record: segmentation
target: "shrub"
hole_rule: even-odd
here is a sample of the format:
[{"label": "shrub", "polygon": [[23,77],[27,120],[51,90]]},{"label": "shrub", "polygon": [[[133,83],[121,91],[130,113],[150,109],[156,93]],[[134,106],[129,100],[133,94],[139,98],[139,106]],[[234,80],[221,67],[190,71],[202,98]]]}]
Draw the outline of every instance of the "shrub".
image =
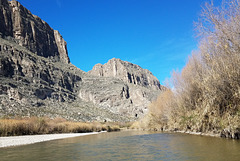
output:
[{"label": "shrub", "polygon": [[86,123],[82,122],[78,122],[68,121],[64,119],[60,118],[52,119],[44,117],[45,118],[30,117],[32,118],[28,118],[6,119],[0,119],[0,136],[7,136],[26,135],[41,134],[62,133],[77,133],[90,132],[97,131],[95,132],[106,131],[116,131],[120,130],[119,126],[113,123],[103,124],[96,122]]},{"label": "shrub", "polygon": [[240,2],[237,0],[227,0],[222,2],[221,7],[216,7],[212,4],[206,3],[199,20],[196,24],[199,38],[199,49],[190,56],[186,65],[180,73],[174,71],[171,78],[174,91],[169,89],[161,93],[157,101],[150,106],[150,112],[148,116],[148,126],[152,124],[171,127],[171,129],[190,130],[203,132],[215,130],[219,132],[224,128],[228,128],[234,130],[240,128],[240,119],[239,115],[240,107],[240,36]]}]

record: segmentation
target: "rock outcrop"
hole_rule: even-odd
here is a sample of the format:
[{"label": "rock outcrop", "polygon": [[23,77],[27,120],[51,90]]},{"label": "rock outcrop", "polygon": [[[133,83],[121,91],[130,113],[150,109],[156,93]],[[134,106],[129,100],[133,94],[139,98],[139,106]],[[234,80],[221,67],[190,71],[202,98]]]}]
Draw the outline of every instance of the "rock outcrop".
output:
[{"label": "rock outcrop", "polygon": [[0,32],[2,33],[2,37],[5,38],[11,39],[16,42],[20,45],[25,47],[32,52],[38,54],[36,55],[42,56],[47,58],[51,58],[56,61],[60,61],[66,63],[70,62],[67,51],[66,44],[59,32],[52,29],[46,22],[42,20],[37,16],[33,15],[30,11],[23,7],[19,2],[14,0],[10,1],[6,0],[1,0],[0,13]]},{"label": "rock outcrop", "polygon": [[93,103],[84,101],[78,97],[79,91],[84,84],[82,79],[90,76],[73,65],[69,63],[55,62],[50,59],[39,56],[29,51],[28,49],[10,41],[0,38],[0,116],[37,116],[60,117],[73,120],[91,121],[94,120],[102,121],[106,120],[117,121],[132,120],[128,117],[124,118],[120,114],[114,113],[107,109],[101,109]]},{"label": "rock outcrop", "polygon": [[111,112],[119,114],[123,116],[127,116],[134,120],[140,118],[146,114],[148,110],[148,105],[156,98],[160,91],[161,90],[154,90],[124,82],[122,80],[112,77],[84,77],[82,81],[81,87],[78,95],[81,100],[94,103],[94,105],[101,109],[110,110]]},{"label": "rock outcrop", "polygon": [[123,61],[119,59],[114,58],[110,60],[105,64],[104,65],[100,64],[95,65],[91,71],[89,71],[89,73],[97,76],[110,77],[114,77],[122,80],[127,83],[130,83],[148,88],[151,88],[155,90],[160,90],[161,88],[161,86],[159,80],[148,70],[147,69],[143,69],[139,66],[126,61]]},{"label": "rock outcrop", "polygon": [[0,32],[2,36],[13,36],[12,31],[12,22],[11,17],[12,19],[10,7],[8,1],[9,0],[0,0],[0,23],[1,21],[0,26]]},{"label": "rock outcrop", "polygon": [[[154,100],[161,90],[161,86],[159,81],[148,69],[144,69],[139,66],[126,61],[123,61],[119,59],[113,58],[103,65],[99,64],[95,65],[92,70],[87,73],[99,77],[98,80],[102,79],[105,84],[101,85],[99,90],[94,90],[95,86],[89,84],[87,90],[80,89],[79,97],[82,99],[87,101],[91,100],[97,104],[101,106],[99,107],[110,109],[115,112],[123,114],[127,114],[133,117],[138,118],[142,116],[147,113],[148,105]],[[93,80],[92,84],[97,84],[99,83]]]},{"label": "rock outcrop", "polygon": [[112,59],[105,65],[96,65],[91,72],[87,73],[79,69],[70,63],[67,50],[66,43],[58,31],[54,30],[45,22],[25,8],[17,1],[0,0],[0,102],[0,116],[37,116],[60,117],[73,120],[90,121],[96,120],[99,121],[133,121],[145,115],[149,103],[156,98],[161,88],[159,81],[148,71],[136,65],[116,59]]}]

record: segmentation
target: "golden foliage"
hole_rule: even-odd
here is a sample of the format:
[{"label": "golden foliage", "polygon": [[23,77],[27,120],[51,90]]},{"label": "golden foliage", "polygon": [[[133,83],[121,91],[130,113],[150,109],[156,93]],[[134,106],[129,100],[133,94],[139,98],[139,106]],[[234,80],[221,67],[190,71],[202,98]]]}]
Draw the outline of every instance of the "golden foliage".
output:
[{"label": "golden foliage", "polygon": [[199,50],[192,53],[186,65],[181,73],[173,72],[172,77],[173,91],[169,89],[161,93],[157,101],[150,106],[150,118],[149,115],[145,119],[150,127],[154,124],[156,126],[161,125],[161,127],[169,127],[173,129],[190,130],[198,131],[202,132],[215,130],[220,131],[225,128],[233,129],[234,130],[240,127],[240,71],[240,4],[238,0],[228,0],[223,2],[221,7],[214,7],[212,3],[211,4],[207,3],[203,9],[201,16],[197,25],[197,30],[200,36]]},{"label": "golden foliage", "polygon": [[41,134],[62,133],[78,133],[91,132],[96,131],[94,132],[105,131],[116,131],[120,130],[119,126],[115,124],[109,124],[111,123],[104,124],[96,122],[86,123],[82,122],[78,122],[68,121],[64,119],[60,118],[53,119],[47,118],[42,118],[33,117],[29,118],[9,119],[0,119],[0,136],[9,136],[26,135]]}]

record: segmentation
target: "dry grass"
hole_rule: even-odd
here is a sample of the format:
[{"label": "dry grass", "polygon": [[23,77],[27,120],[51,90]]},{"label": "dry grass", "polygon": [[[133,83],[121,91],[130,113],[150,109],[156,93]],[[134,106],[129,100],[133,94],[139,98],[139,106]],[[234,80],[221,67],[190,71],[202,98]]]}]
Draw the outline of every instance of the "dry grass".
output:
[{"label": "dry grass", "polygon": [[8,136],[27,135],[42,134],[63,133],[82,133],[87,132],[112,131],[117,131],[121,128],[117,125],[112,123],[104,124],[96,122],[87,123],[79,122],[74,122],[59,118],[54,119],[31,117],[33,118],[29,118],[7,119],[0,119],[0,136]]},{"label": "dry grass", "polygon": [[197,131],[198,132],[206,132],[210,131],[218,133],[227,128],[230,133],[239,132],[240,128],[240,33],[240,4],[238,0],[228,0],[223,2],[222,7],[215,7],[211,4],[206,3],[206,5],[203,9],[202,16],[197,24],[200,37],[199,50],[194,52],[190,57],[185,67],[180,73],[176,72],[173,72],[172,79],[172,83],[174,90],[167,90],[161,93],[157,101],[150,106],[150,113],[144,120],[149,127],[160,126],[161,129],[167,128],[172,129]]}]

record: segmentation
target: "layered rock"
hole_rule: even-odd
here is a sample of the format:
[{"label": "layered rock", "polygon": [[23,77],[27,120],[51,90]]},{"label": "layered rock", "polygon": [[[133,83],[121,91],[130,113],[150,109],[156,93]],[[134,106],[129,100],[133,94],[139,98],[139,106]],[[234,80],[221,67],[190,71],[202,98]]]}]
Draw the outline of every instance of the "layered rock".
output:
[{"label": "layered rock", "polygon": [[123,61],[119,59],[114,58],[110,60],[105,64],[104,65],[100,64],[95,65],[91,71],[89,71],[90,74],[98,76],[109,77],[114,77],[122,80],[127,83],[131,83],[133,84],[142,86],[147,88],[151,88],[156,90],[160,90],[161,88],[161,86],[159,81],[149,70],[141,68],[140,66],[136,65],[126,61]]},{"label": "layered rock", "polygon": [[66,43],[61,36],[58,31],[54,31],[46,22],[42,20],[37,16],[33,15],[30,11],[25,8],[18,2],[14,0],[10,1],[5,0],[1,0],[0,13],[0,21],[1,19],[0,32],[2,33],[2,37],[7,38],[11,38],[15,41],[20,45],[25,47],[32,52],[38,54],[36,55],[42,56],[47,58],[51,58],[56,61],[60,61],[66,63],[70,63],[67,51]]},{"label": "layered rock", "polygon": [[37,55],[14,43],[0,38],[0,116],[37,116],[60,117],[73,120],[90,121],[95,120],[102,121],[106,120],[117,121],[121,121],[128,120],[128,117],[124,118],[120,115],[106,110],[99,109],[95,104],[81,100],[78,96],[79,90],[84,83],[82,82],[82,78],[87,76],[85,73],[71,64],[65,64],[60,62],[56,62]]},{"label": "layered rock", "polygon": [[145,88],[141,89],[135,86],[131,86],[116,78],[103,78],[90,75],[82,71],[71,64],[64,64],[60,62],[55,62],[37,55],[14,43],[0,38],[0,112],[0,116],[7,115],[37,116],[62,117],[69,119],[87,121],[97,120],[98,121],[132,121],[144,115],[147,110],[147,106],[154,97],[153,92]]},{"label": "layered rock", "polygon": [[161,87],[160,83],[156,77],[148,70],[144,69],[139,66],[126,61],[123,61],[119,59],[113,58],[103,65],[101,64],[96,64],[91,71],[87,72],[90,74],[99,77],[98,80],[105,80],[105,85],[101,85],[102,89],[96,90],[90,88],[94,87],[95,89],[95,84],[99,84],[95,80],[90,83],[94,85],[89,85],[88,90],[80,90],[79,97],[84,100],[89,101],[89,100],[93,101],[101,107],[104,108],[110,109],[115,112],[123,114],[127,114],[133,117],[138,118],[144,116],[147,112],[148,106],[156,97],[161,91]]},{"label": "layered rock", "polygon": [[0,32],[2,36],[13,36],[12,32],[12,28],[11,11],[9,5],[8,0],[0,0],[0,23],[1,21],[0,26]]},{"label": "layered rock", "polygon": [[96,106],[101,109],[109,110],[114,113],[118,114],[122,116],[129,117],[133,120],[140,118],[146,114],[148,110],[148,105],[156,98],[160,91],[161,90],[154,90],[139,86],[134,85],[129,83],[126,83],[119,79],[111,77],[86,77],[82,79],[81,89],[80,87],[78,97],[85,101],[93,103]]},{"label": "layered rock", "polygon": [[45,22],[22,6],[19,2],[15,1],[0,0],[0,76],[0,117],[5,115],[12,116],[20,115],[21,116],[37,116],[60,117],[73,120],[91,121],[95,120],[100,121],[133,121],[143,116],[147,111],[147,107],[150,102],[155,99],[160,91],[161,87],[159,82],[149,71],[131,63],[122,61],[119,59],[113,59],[104,65],[96,65],[91,72],[87,73],[82,71],[70,63],[66,46],[66,43],[58,31],[54,30]]}]

